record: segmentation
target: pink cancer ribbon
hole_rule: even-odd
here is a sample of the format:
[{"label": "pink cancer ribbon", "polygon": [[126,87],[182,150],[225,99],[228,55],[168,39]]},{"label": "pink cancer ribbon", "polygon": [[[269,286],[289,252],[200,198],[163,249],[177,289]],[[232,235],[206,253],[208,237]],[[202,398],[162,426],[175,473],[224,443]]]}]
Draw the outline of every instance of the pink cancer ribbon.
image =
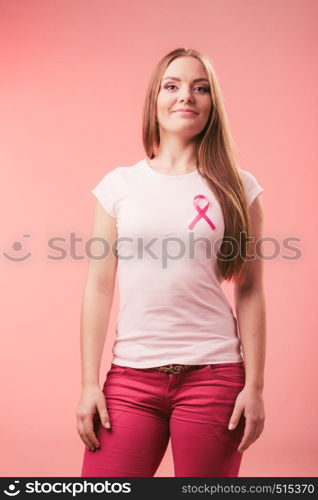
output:
[{"label": "pink cancer ribbon", "polygon": [[[211,220],[207,217],[205,213],[210,205],[210,203],[207,197],[203,195],[196,195],[193,200],[193,204],[195,208],[198,212],[198,214],[190,224],[188,227],[191,230],[198,221],[202,217],[206,220],[212,229],[216,229],[216,227]],[[207,201],[207,205],[204,206],[206,207],[201,208],[198,204],[196,200],[200,198],[204,199]]]}]

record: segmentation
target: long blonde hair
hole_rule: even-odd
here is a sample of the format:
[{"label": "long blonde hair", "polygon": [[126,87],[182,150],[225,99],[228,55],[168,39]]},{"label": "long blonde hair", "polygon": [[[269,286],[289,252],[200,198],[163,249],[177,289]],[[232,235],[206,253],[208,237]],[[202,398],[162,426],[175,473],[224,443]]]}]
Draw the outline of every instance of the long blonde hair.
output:
[{"label": "long blonde hair", "polygon": [[[163,75],[169,64],[177,57],[190,56],[200,60],[206,72],[210,84],[212,105],[207,124],[197,137],[196,148],[196,159],[202,173],[211,189],[218,198],[222,210],[225,226],[223,239],[217,257],[218,270],[225,280],[236,280],[241,283],[246,280],[246,257],[248,253],[248,238],[250,234],[250,225],[249,214],[244,186],[238,168],[233,149],[233,143],[223,102],[221,90],[214,70],[210,61],[196,50],[190,49],[178,48],[165,55],[156,66],[151,77],[146,95],[143,111],[143,121],[142,138],[145,151],[149,158],[153,158],[160,142],[159,126],[157,119],[157,99]],[[235,245],[230,244],[234,239]]]}]

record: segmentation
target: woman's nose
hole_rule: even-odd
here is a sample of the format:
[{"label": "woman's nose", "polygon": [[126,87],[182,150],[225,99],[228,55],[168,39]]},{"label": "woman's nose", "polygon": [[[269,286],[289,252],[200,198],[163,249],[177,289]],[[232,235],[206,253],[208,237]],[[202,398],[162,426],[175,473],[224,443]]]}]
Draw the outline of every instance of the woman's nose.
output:
[{"label": "woman's nose", "polygon": [[182,102],[189,102],[187,101],[192,100],[192,97],[191,92],[185,93],[187,92],[183,92],[183,94],[179,97],[179,101]]}]

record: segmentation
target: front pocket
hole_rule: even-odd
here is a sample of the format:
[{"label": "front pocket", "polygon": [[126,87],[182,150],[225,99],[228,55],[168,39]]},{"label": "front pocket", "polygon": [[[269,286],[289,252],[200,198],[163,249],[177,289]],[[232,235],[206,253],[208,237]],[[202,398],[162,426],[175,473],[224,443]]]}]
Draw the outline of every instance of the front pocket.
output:
[{"label": "front pocket", "polygon": [[233,362],[229,363],[224,363],[210,364],[211,371],[214,379],[221,379],[234,382],[244,382],[245,378],[245,370],[244,363],[240,362],[236,363]]},{"label": "front pocket", "polygon": [[109,376],[114,375],[123,375],[126,371],[129,368],[126,366],[122,366],[112,363],[111,367],[108,373]]}]

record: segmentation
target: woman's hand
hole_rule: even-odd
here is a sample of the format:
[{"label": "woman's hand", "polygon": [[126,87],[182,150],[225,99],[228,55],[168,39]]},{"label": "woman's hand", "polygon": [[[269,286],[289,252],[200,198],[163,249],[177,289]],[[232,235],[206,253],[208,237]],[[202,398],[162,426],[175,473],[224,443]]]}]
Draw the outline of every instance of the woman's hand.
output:
[{"label": "woman's hand", "polygon": [[[110,428],[110,424],[109,417],[106,406],[104,393],[99,386],[94,384],[95,385],[84,386],[81,395],[76,414],[77,420],[77,430],[82,440],[91,452],[99,448],[99,443],[94,432],[93,420],[98,414],[102,423],[106,428]],[[95,413],[97,408],[97,414]]]},{"label": "woman's hand", "polygon": [[237,425],[240,419],[242,413],[244,410],[245,424],[245,428],[243,437],[237,450],[242,453],[244,451],[259,437],[263,430],[265,418],[265,413],[262,392],[245,386],[243,390],[238,395],[236,399],[235,404],[230,420],[229,424],[233,424],[233,427],[228,426],[230,430],[234,429]]}]

